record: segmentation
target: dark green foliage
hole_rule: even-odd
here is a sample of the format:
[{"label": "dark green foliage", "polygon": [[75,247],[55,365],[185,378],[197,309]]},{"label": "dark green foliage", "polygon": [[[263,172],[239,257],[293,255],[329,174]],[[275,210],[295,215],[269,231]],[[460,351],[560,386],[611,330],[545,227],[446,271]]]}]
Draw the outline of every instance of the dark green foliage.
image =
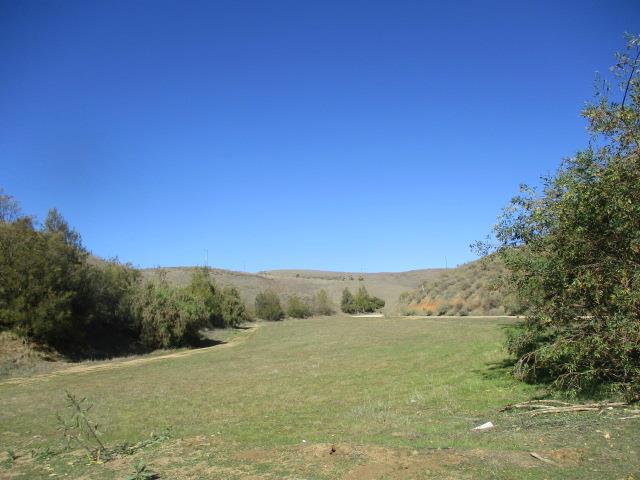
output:
[{"label": "dark green foliage", "polygon": [[341,302],[341,310],[346,313],[352,313],[353,309],[353,296],[349,289],[345,288],[342,293]]},{"label": "dark green foliage", "polygon": [[342,311],[346,313],[371,313],[385,306],[385,301],[375,296],[370,296],[364,286],[360,286],[354,297],[347,288],[343,292],[341,307]]},{"label": "dark green foliage", "polygon": [[257,294],[255,301],[255,313],[257,317],[263,319],[263,320],[276,321],[280,320],[284,318],[284,313],[278,296],[275,292],[268,291]]},{"label": "dark green foliage", "polygon": [[[207,313],[207,324],[212,327],[223,328],[225,325],[220,306],[220,296],[217,288],[214,282],[209,275],[209,270],[205,267],[195,268],[192,274],[191,280],[188,286],[186,287],[186,291],[195,298],[199,299],[205,306]],[[166,280],[162,277],[159,282],[166,285]]]},{"label": "dark green foliage", "polygon": [[22,218],[12,223],[0,223],[0,318],[5,328],[10,328],[25,336],[58,345],[80,340],[88,319],[77,316],[78,299],[84,287],[87,272],[85,267],[85,253],[70,245],[66,244],[61,236],[39,232],[33,228],[30,220]]},{"label": "dark green foliage", "polygon": [[249,320],[245,305],[240,298],[238,290],[233,287],[218,288],[211,277],[209,269],[205,267],[194,269],[190,283],[187,288],[190,293],[204,302],[208,312],[208,322],[209,326],[217,328],[224,328],[237,326]]},{"label": "dark green foliage", "polygon": [[189,289],[172,287],[163,282],[147,282],[137,293],[134,304],[135,315],[141,343],[148,348],[166,348],[184,345],[196,341],[198,337],[198,331],[209,324],[210,312],[203,298],[193,294]]},{"label": "dark green foliage", "polygon": [[575,392],[588,392],[605,389],[623,392],[631,399],[640,395],[640,153],[637,147],[640,134],[640,81],[637,70],[638,39],[632,38],[629,46],[633,54],[620,56],[615,71],[626,93],[625,104],[612,101],[606,92],[584,111],[594,137],[590,147],[565,162],[554,176],[544,178],[541,192],[525,186],[504,212],[495,229],[500,254],[511,274],[510,282],[530,313],[521,329],[512,334],[508,344],[509,350],[517,357],[516,374],[521,378],[532,381],[548,381],[560,388]]},{"label": "dark green foliage", "polygon": [[[133,304],[135,293],[139,287],[141,277],[140,273],[129,265],[120,263],[115,260],[100,262],[96,265],[86,264],[85,282],[77,301],[78,307],[75,314],[87,321],[84,332],[84,336],[87,353],[92,355],[125,353],[133,347],[137,339],[136,322],[134,317]],[[77,347],[71,353],[81,353]]]},{"label": "dark green foliage", "polygon": [[244,303],[241,299],[239,290],[232,286],[225,286],[220,292],[220,308],[223,324],[226,327],[235,327],[251,320]]},{"label": "dark green foliage", "polygon": [[324,289],[320,289],[315,296],[314,301],[314,310],[317,315],[329,316],[335,313],[332,303],[327,293]]},{"label": "dark green foliage", "polygon": [[311,316],[313,312],[308,300],[303,299],[296,295],[293,295],[288,298],[287,305],[287,316],[294,318],[306,318]]},{"label": "dark green foliage", "polygon": [[53,208],[48,213],[43,225],[43,232],[50,234],[54,234],[59,235],[66,244],[73,246],[79,249],[82,249],[81,237],[76,230],[72,229],[57,209]]},{"label": "dark green foliage", "polygon": [[113,261],[96,264],[91,263],[77,235],[57,212],[51,211],[47,219],[47,225],[41,230],[36,230],[28,217],[15,218],[13,222],[0,222],[0,320],[2,328],[9,328],[26,337],[55,346],[63,351],[76,353],[104,347],[107,340],[105,334],[121,343],[123,335],[132,335],[131,292],[139,280],[139,273],[129,267]]},{"label": "dark green foliage", "polygon": [[51,209],[41,229],[35,229],[32,218],[19,216],[19,208],[14,200],[0,191],[0,328],[13,330],[20,335],[51,345],[75,357],[86,355],[97,356],[124,352],[136,347],[138,339],[145,348],[165,348],[196,340],[199,327],[208,326],[225,327],[238,325],[249,319],[237,289],[227,287],[219,290],[211,280],[207,269],[195,271],[191,284],[185,289],[171,288],[161,277],[158,283],[141,286],[139,271],[115,261],[99,261],[91,259],[82,245],[79,234],[71,228],[57,210]]}]

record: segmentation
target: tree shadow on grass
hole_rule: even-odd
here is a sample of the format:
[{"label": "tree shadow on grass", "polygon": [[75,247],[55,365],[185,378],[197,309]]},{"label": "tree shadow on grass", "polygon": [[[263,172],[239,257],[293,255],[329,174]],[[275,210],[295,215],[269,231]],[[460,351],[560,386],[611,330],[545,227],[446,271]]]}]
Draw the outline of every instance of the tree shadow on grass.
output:
[{"label": "tree shadow on grass", "polygon": [[[61,349],[59,351],[66,359],[72,362],[80,362],[88,360],[106,360],[129,356],[150,354],[157,349],[147,347],[141,343],[136,335],[131,332],[125,331],[119,332],[111,332],[107,335],[94,335],[90,341],[80,349],[75,348]],[[210,347],[227,343],[225,341],[209,337],[201,332],[198,335],[188,339],[182,344],[175,347],[198,349]]]},{"label": "tree shadow on grass", "polygon": [[501,360],[487,363],[484,368],[477,369],[473,370],[474,373],[480,375],[483,379],[491,381],[501,380],[508,378],[513,378],[512,373],[515,363],[515,359],[510,358],[506,358]]},{"label": "tree shadow on grass", "polygon": [[211,347],[213,346],[226,344],[226,341],[219,340],[204,336],[200,336],[198,339],[194,339],[184,346],[196,349]]}]

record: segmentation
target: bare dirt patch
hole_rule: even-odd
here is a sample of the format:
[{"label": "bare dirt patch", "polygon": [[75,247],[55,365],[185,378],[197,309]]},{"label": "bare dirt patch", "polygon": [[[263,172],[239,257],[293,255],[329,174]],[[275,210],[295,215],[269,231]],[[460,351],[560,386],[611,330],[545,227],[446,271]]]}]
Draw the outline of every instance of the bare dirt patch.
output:
[{"label": "bare dirt patch", "polygon": [[[310,470],[329,471],[338,463],[342,462],[347,469],[340,478],[351,480],[372,480],[384,478],[403,479],[415,478],[417,474],[429,474],[439,478],[448,478],[453,467],[476,463],[493,464],[503,466],[508,465],[524,468],[535,468],[550,467],[533,458],[528,451],[492,451],[481,449],[464,450],[456,449],[413,450],[406,448],[393,448],[381,446],[319,443],[273,449],[256,449],[240,452],[234,457],[245,462],[264,464],[276,463],[293,467],[303,464]],[[581,458],[580,452],[574,449],[553,450],[540,453],[557,463],[559,467],[575,465]]]}]

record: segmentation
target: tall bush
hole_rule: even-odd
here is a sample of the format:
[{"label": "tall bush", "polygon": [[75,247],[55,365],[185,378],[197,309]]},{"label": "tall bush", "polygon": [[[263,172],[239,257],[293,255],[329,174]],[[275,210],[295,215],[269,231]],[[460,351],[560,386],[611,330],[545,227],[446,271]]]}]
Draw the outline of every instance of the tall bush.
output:
[{"label": "tall bush", "polygon": [[318,291],[314,298],[314,310],[317,315],[329,316],[335,314],[334,310],[333,305],[325,289],[320,289],[322,290]]},{"label": "tall bush", "polygon": [[219,302],[220,310],[224,326],[227,327],[236,327],[250,320],[250,318],[245,305],[240,296],[239,290],[237,288],[230,286],[225,286],[219,293]]},{"label": "tall bush", "polygon": [[591,392],[595,390],[622,391],[631,399],[640,395],[640,208],[640,80],[638,73],[639,40],[634,36],[629,42],[629,52],[619,55],[614,71],[621,84],[620,100],[611,98],[609,89],[600,91],[596,101],[583,111],[594,137],[589,147],[563,163],[555,175],[543,179],[541,191],[523,185],[521,192],[504,211],[495,228],[500,254],[511,273],[510,282],[529,311],[525,324],[509,339],[508,348],[517,357],[516,374],[524,380],[550,382],[557,387],[574,392]]},{"label": "tall bush", "polygon": [[263,319],[263,320],[276,321],[280,320],[284,318],[284,313],[278,295],[274,292],[268,291],[257,294],[255,301],[255,313],[257,317]]},{"label": "tall bush", "polygon": [[298,295],[293,295],[288,298],[287,307],[287,316],[294,318],[305,318],[310,317],[313,313],[312,309],[308,301],[299,297]]},{"label": "tall bush", "polygon": [[186,289],[172,287],[162,282],[149,282],[140,288],[134,302],[134,307],[141,343],[148,348],[166,348],[184,345],[196,341],[198,337],[198,331],[209,323],[209,312],[204,300]]},{"label": "tall bush", "polygon": [[58,346],[62,346],[82,340],[88,319],[77,314],[80,297],[86,283],[85,252],[72,245],[67,244],[62,237],[54,233],[44,233],[36,230],[29,218],[23,217],[11,223],[0,223],[0,318],[5,327],[11,328],[23,335]]}]

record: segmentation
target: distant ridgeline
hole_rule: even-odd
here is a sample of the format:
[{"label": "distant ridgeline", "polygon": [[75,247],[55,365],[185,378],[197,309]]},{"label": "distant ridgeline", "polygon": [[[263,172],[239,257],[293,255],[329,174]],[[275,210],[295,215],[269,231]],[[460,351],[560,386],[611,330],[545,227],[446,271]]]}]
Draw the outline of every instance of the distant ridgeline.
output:
[{"label": "distant ridgeline", "polygon": [[436,315],[516,315],[522,313],[522,309],[515,298],[504,285],[504,277],[507,271],[501,261],[496,256],[490,256],[460,266],[456,268],[441,272],[432,278],[425,281],[415,290],[401,294],[399,301],[407,314]]}]

